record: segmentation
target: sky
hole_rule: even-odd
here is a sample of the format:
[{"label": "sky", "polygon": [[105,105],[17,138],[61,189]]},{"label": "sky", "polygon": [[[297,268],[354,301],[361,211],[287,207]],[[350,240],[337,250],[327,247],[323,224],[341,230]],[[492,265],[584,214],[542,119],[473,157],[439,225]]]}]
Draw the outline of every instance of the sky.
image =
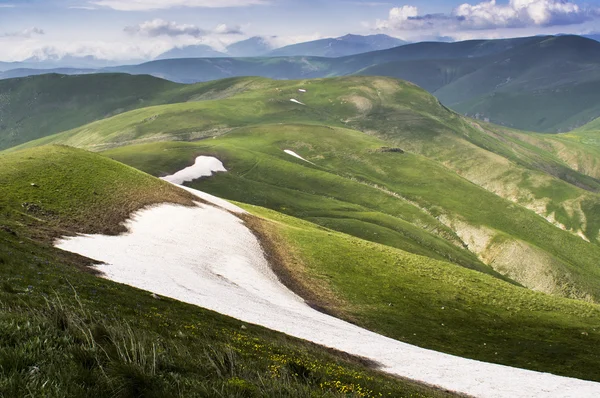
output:
[{"label": "sky", "polygon": [[274,47],[327,37],[336,37],[350,33],[363,35],[382,33],[410,41],[437,40],[462,40],[478,38],[500,38],[562,33],[585,34],[600,32],[600,0],[486,0],[482,1],[428,0],[382,1],[349,0],[0,0],[0,61],[21,61],[29,59],[59,59],[66,56],[88,56],[120,62],[151,59],[175,47],[204,44],[223,52],[228,44],[256,36],[264,36]]}]

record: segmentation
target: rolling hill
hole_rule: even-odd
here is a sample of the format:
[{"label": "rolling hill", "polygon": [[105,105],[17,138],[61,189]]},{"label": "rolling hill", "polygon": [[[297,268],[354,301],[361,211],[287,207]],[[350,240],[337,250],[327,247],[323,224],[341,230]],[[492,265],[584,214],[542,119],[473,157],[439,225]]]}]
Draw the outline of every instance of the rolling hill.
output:
[{"label": "rolling hill", "polygon": [[574,129],[600,116],[597,94],[600,44],[593,40],[577,36],[546,36],[526,38],[497,40],[481,40],[451,43],[417,43],[386,50],[337,58],[309,57],[287,57],[244,59],[195,59],[156,62],[134,66],[116,68],[110,70],[135,74],[145,73],[176,81],[188,83],[229,77],[254,75],[278,79],[290,79],[341,76],[354,74],[388,76],[408,80],[430,91],[447,106],[461,113],[510,127],[541,132],[562,132]]},{"label": "rolling hill", "polygon": [[[100,119],[108,117],[130,110],[153,105],[184,102],[210,98],[211,92],[215,89],[211,83],[189,86],[174,83],[149,76],[130,76],[122,74],[96,74],[72,76],[51,74],[0,81],[0,149],[11,147],[44,136],[76,127]],[[227,88],[232,91],[238,90],[232,85]]]}]

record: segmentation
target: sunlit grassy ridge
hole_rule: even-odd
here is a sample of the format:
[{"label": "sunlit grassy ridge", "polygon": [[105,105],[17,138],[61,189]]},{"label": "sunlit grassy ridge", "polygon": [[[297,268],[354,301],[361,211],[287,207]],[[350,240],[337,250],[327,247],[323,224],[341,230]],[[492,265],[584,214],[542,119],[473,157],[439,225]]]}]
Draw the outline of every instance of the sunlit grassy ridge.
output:
[{"label": "sunlit grassy ridge", "polygon": [[[254,326],[193,306],[163,298],[155,299],[148,293],[99,278],[86,271],[89,261],[54,249],[46,243],[48,237],[58,234],[118,231],[123,212],[153,203],[170,202],[189,204],[188,194],[166,183],[101,156],[63,147],[44,147],[0,156],[0,336],[0,397],[41,396],[156,397],[179,396],[249,397],[274,396],[376,397],[380,396],[443,397],[447,394],[408,382],[389,378],[368,369],[364,362]],[[135,202],[127,209],[120,208],[128,202]],[[98,214],[100,208],[104,209],[104,217]]]},{"label": "sunlit grassy ridge", "polygon": [[600,45],[597,41],[577,36],[559,35],[490,40],[471,40],[451,43],[439,42],[414,43],[395,48],[338,58],[305,57],[182,59],[164,60],[108,69],[133,74],[150,74],[176,81],[190,83],[236,76],[261,76],[278,79],[318,78],[359,74],[373,76],[387,76],[410,81],[426,89],[446,105],[460,113],[479,117],[506,126],[540,132],[564,132],[580,126],[599,116]]}]

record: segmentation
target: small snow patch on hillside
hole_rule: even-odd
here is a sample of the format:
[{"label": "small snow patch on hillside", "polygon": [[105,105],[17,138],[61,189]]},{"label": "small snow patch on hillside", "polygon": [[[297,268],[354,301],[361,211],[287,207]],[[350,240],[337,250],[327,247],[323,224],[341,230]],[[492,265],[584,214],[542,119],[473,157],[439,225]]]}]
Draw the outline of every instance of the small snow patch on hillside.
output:
[{"label": "small snow patch on hillside", "polygon": [[305,105],[305,104],[295,99],[290,99],[290,101],[301,105]]},{"label": "small snow patch on hillside", "polygon": [[220,160],[213,157],[200,156],[195,159],[195,164],[180,171],[172,175],[161,178],[164,180],[179,185],[184,183],[193,181],[202,177],[209,177],[215,172],[225,172],[227,171]]},{"label": "small snow patch on hillside", "polygon": [[292,156],[304,161],[311,164],[315,164],[305,159],[293,151],[289,150],[284,150],[285,153]]}]

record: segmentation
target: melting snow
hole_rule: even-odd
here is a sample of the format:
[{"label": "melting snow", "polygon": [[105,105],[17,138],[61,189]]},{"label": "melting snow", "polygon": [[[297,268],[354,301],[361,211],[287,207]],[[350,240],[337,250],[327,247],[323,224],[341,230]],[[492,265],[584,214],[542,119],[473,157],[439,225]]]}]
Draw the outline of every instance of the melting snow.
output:
[{"label": "melting snow", "polygon": [[297,158],[306,162],[314,165],[315,164],[305,159],[293,151],[289,150],[284,150],[285,153]]},{"label": "melting snow", "polygon": [[170,176],[164,177],[161,179],[179,185],[183,184],[185,182],[190,182],[200,178],[211,176],[215,172],[225,172],[227,171],[220,160],[213,157],[200,156],[195,159],[195,164],[180,171]]},{"label": "melting snow", "polygon": [[305,105],[305,104],[295,99],[290,99],[290,101],[301,105]]}]

